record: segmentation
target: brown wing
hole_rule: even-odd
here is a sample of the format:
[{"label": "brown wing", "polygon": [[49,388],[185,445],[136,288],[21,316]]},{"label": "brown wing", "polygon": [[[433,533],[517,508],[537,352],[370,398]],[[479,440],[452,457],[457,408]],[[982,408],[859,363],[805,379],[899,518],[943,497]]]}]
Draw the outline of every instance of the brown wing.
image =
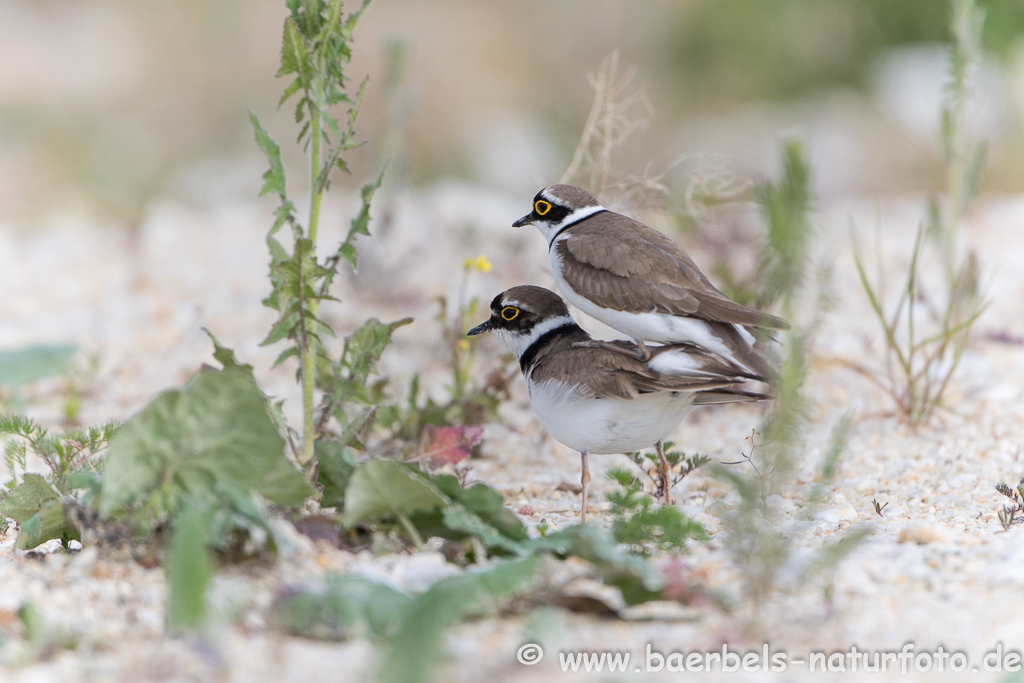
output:
[{"label": "brown wing", "polygon": [[[719,322],[786,330],[790,325],[782,319],[733,302],[716,289],[686,253],[673,241],[661,233],[633,219],[610,212],[602,212],[567,230],[567,238],[555,245],[563,264],[563,276],[577,293],[601,306],[618,310],[652,310],[673,315],[690,316]],[[635,256],[622,258],[623,251]]]},{"label": "brown wing", "polygon": [[[731,374],[727,375],[694,373],[690,374],[660,374],[635,357],[635,345],[628,342],[615,342],[615,346],[621,346],[626,353],[607,348],[573,348],[573,343],[582,339],[564,338],[551,341],[546,350],[537,358],[530,376],[536,382],[567,377],[587,376],[590,389],[588,394],[594,397],[635,398],[642,393],[654,391],[699,391],[729,387],[743,380],[742,376]],[[722,368],[722,362],[708,355],[708,367]],[[706,370],[712,374],[716,370]]]}]

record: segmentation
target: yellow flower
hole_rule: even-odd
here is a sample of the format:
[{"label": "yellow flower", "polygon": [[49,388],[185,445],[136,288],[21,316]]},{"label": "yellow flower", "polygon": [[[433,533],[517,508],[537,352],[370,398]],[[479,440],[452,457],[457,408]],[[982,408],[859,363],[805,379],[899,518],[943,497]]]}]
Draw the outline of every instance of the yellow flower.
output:
[{"label": "yellow flower", "polygon": [[462,339],[458,341],[458,345],[459,349],[464,351],[470,349],[470,344],[469,340]]},{"label": "yellow flower", "polygon": [[492,265],[486,257],[486,256],[482,254],[477,257],[464,259],[463,264],[464,270],[468,271],[473,270],[478,270],[482,272],[488,272],[492,270]]}]

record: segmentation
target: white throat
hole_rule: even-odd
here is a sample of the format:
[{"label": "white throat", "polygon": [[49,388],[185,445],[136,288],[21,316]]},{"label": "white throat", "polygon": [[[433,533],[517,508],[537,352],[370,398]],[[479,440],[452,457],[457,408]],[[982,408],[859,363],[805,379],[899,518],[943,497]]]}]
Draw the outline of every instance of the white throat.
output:
[{"label": "white throat", "polygon": [[493,332],[503,346],[519,360],[530,346],[537,340],[548,332],[563,326],[576,323],[571,316],[566,315],[546,319],[534,326],[530,333],[519,333],[503,329],[494,329]]},{"label": "white throat", "polygon": [[602,211],[607,210],[602,206],[599,204],[580,208],[567,215],[563,220],[556,224],[551,224],[543,222],[535,222],[534,224],[542,234],[550,249],[555,235],[564,227],[570,225]]}]

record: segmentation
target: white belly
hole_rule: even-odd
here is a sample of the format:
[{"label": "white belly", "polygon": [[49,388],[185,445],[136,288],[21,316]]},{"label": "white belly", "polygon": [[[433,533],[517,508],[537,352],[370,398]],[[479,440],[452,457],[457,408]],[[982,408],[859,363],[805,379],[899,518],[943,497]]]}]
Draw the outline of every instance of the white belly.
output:
[{"label": "white belly", "polygon": [[[563,277],[561,258],[553,247],[549,253],[552,270],[558,289],[569,302],[590,316],[636,340],[664,344],[692,342],[726,358],[733,358],[733,352],[720,337],[713,333],[710,325],[702,319],[659,313],[655,311],[636,313],[603,308],[576,293]],[[750,345],[754,342],[753,336],[741,326],[733,325]]]},{"label": "white belly", "polygon": [[597,398],[581,398],[565,384],[550,381],[542,384],[528,385],[531,402],[542,423],[556,440],[574,450],[598,454],[624,453],[649,447],[668,438],[692,407],[693,392],[658,392],[643,394],[635,399]]}]

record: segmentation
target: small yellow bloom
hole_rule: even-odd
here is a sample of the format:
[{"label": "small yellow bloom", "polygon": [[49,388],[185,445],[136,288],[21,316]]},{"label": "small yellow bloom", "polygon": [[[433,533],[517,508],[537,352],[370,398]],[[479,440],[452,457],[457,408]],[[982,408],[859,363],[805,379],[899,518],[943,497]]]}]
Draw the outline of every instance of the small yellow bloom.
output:
[{"label": "small yellow bloom", "polygon": [[463,339],[458,341],[458,349],[465,351],[470,348],[470,344],[469,340]]},{"label": "small yellow bloom", "polygon": [[477,257],[464,259],[463,264],[464,270],[468,271],[473,270],[478,270],[482,272],[491,272],[492,266],[484,254],[482,254]]}]

